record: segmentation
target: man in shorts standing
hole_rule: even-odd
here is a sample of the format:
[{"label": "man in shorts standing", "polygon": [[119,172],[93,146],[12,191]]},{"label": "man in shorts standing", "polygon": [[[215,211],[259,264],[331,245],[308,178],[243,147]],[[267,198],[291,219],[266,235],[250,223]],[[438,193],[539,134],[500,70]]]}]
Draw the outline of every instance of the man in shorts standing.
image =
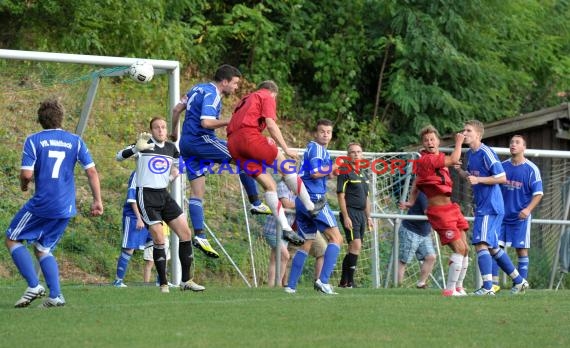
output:
[{"label": "man in shorts standing", "polygon": [[135,250],[143,250],[148,242],[152,247],[152,239],[143,221],[136,202],[136,171],[133,171],[130,176],[128,182],[127,198],[123,206],[123,215],[122,220],[123,236],[121,244],[121,253],[117,261],[116,276],[112,284],[118,288],[128,287],[123,281],[129,264]]},{"label": "man in shorts standing", "polygon": [[[401,284],[404,278],[406,267],[412,260],[414,256],[421,262],[419,279],[416,285],[417,289],[426,289],[428,280],[436,261],[436,255],[431,235],[432,229],[428,221],[422,220],[404,220],[401,224],[399,230],[399,254],[398,283]],[[408,211],[408,215],[424,215],[427,209],[427,198],[424,193],[418,192],[414,203]],[[405,209],[406,205],[402,203],[399,208]]]},{"label": "man in shorts standing", "polygon": [[492,259],[496,261],[498,266],[513,279],[514,284],[511,290],[511,294],[523,294],[530,285],[518,272],[507,254],[499,248],[498,237],[505,211],[500,185],[507,182],[506,174],[496,153],[481,141],[484,133],[484,126],[479,120],[469,120],[464,125],[464,132],[465,142],[469,147],[467,154],[467,180],[472,186],[474,205],[474,221],[472,243],[476,249],[479,268],[484,285],[473,293],[477,295],[496,295],[492,289]]},{"label": "man in shorts standing", "polygon": [[[296,209],[296,215],[299,232],[306,240],[305,244],[296,252],[293,258],[288,284],[285,291],[289,293],[295,293],[304,265],[313,242],[316,238],[316,233],[323,233],[328,241],[324,256],[323,266],[319,277],[314,284],[315,289],[327,295],[336,295],[329,281],[330,277],[335,266],[343,239],[337,226],[336,219],[327,203],[323,209],[317,214],[311,214],[297,198]],[[329,153],[326,149],[332,138],[333,130],[333,123],[326,119],[320,119],[317,123],[314,133],[314,140],[309,143],[304,153],[301,177],[313,201],[326,199],[328,177],[336,174],[338,170],[338,165],[332,162]]]},{"label": "man in shorts standing", "polygon": [[360,253],[365,232],[372,229],[372,224],[370,200],[368,199],[369,193],[369,180],[365,172],[359,169],[358,161],[362,160],[363,151],[360,143],[350,143],[346,151],[354,169],[343,173],[339,174],[337,178],[337,194],[340,210],[340,220],[345,232],[346,240],[348,244],[348,251],[343,260],[342,265],[342,273],[339,287],[347,288],[351,288],[355,287],[354,280],[358,257]]},{"label": "man in shorts standing", "polygon": [[[540,170],[534,163],[525,157],[526,141],[522,135],[515,135],[511,138],[509,148],[512,157],[502,162],[507,178],[507,182],[501,185],[501,189],[505,206],[505,214],[499,235],[499,247],[515,247],[518,257],[517,270],[523,278],[528,279],[529,258],[528,251],[530,244],[531,213],[543,198],[543,190]],[[493,263],[493,282],[498,281],[498,265]]]}]

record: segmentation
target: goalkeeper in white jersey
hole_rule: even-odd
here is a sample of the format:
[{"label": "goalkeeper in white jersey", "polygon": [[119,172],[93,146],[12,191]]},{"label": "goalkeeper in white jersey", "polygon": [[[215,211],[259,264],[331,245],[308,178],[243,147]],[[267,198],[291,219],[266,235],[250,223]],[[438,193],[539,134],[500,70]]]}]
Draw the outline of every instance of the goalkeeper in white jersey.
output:
[{"label": "goalkeeper in white jersey", "polygon": [[150,122],[150,133],[141,133],[136,143],[118,152],[116,158],[121,161],[134,156],[137,162],[136,169],[137,203],[144,222],[153,238],[153,259],[158,274],[161,292],[165,293],[169,292],[168,281],[166,275],[166,260],[165,239],[162,222],[164,221],[179,238],[179,257],[181,265],[181,290],[203,291],[204,287],[193,282],[190,278],[190,270],[193,258],[192,251],[192,234],[182,210],[176,201],[172,198],[167,190],[168,185],[178,174],[178,160],[180,156],[179,151],[173,143],[167,141],[167,123],[162,117],[154,117]]}]

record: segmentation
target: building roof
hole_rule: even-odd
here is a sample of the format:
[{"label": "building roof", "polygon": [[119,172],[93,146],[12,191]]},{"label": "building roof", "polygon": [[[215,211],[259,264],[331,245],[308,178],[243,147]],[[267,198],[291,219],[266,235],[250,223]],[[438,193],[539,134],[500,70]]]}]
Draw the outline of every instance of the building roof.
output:
[{"label": "building roof", "polygon": [[[520,115],[485,124],[485,130],[483,139],[490,138],[511,133],[515,130],[520,131],[545,125],[552,121],[558,121],[561,123],[557,128],[557,136],[567,139],[570,137],[570,103],[563,103],[559,105]],[[441,140],[441,146],[449,146],[454,144],[454,134],[445,134]]]}]

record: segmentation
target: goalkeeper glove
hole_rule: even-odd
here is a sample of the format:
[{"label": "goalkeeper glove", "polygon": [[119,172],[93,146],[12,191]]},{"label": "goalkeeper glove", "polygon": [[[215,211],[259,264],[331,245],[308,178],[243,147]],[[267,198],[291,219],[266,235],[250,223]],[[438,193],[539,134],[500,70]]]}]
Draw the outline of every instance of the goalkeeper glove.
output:
[{"label": "goalkeeper glove", "polygon": [[155,143],[154,142],[148,143],[151,138],[151,134],[144,132],[139,134],[135,147],[137,151],[152,150],[154,150]]}]

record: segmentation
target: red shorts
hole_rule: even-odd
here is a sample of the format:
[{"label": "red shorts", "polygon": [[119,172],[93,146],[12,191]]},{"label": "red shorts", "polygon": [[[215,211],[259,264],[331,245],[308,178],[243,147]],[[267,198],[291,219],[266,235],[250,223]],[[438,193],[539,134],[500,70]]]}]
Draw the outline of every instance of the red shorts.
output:
[{"label": "red shorts", "polygon": [[432,227],[438,233],[442,245],[446,245],[455,240],[461,239],[462,232],[470,227],[461,212],[459,205],[454,203],[444,205],[438,206],[428,206],[426,214]]},{"label": "red shorts", "polygon": [[228,140],[228,149],[232,158],[236,161],[236,164],[250,176],[255,177],[262,173],[268,172],[273,175],[272,168],[275,168],[274,163],[277,157],[278,151],[277,147],[273,139],[264,136],[255,129],[240,129],[239,131],[232,133]]}]

